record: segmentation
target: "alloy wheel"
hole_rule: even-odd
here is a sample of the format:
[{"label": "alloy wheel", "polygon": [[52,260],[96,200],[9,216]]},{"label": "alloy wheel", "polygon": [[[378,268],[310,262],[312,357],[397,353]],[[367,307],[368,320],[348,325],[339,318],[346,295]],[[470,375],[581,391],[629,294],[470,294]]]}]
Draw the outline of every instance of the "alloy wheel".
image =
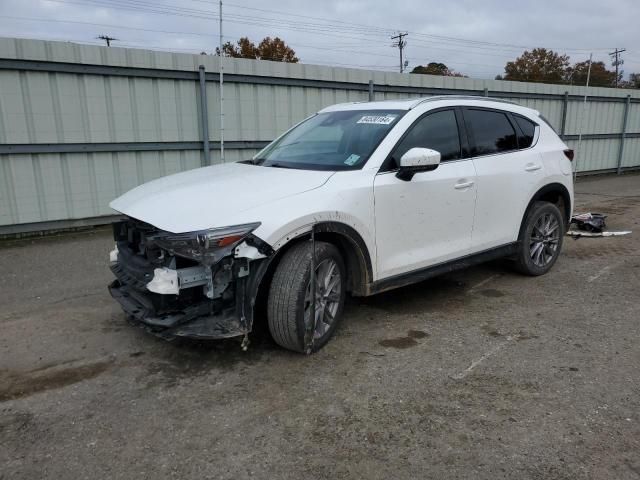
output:
[{"label": "alloy wheel", "polygon": [[[315,322],[314,339],[322,338],[330,328],[334,321],[340,304],[342,288],[342,280],[339,267],[335,261],[331,259],[326,259],[316,266],[315,277],[316,292],[315,299]],[[309,282],[305,296],[304,307],[304,317],[305,325],[309,325],[311,321],[312,298],[311,293],[311,282]]]},{"label": "alloy wheel", "polygon": [[533,227],[530,240],[530,257],[535,265],[542,268],[549,264],[557,254],[561,230],[559,221],[556,216],[546,212],[537,219]]}]

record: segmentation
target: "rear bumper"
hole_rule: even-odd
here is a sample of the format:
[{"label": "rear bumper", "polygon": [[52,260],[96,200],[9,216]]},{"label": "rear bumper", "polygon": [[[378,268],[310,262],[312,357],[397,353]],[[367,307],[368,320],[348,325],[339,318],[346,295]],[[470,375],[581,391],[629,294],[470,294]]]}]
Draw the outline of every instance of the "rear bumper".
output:
[{"label": "rear bumper", "polygon": [[205,300],[168,313],[157,314],[152,302],[147,298],[145,294],[120,282],[120,280],[114,280],[108,287],[111,296],[117,301],[133,323],[137,324],[152,333],[164,338],[181,337],[188,337],[206,339],[221,339],[245,335],[250,331],[237,306],[221,310],[215,301]]}]

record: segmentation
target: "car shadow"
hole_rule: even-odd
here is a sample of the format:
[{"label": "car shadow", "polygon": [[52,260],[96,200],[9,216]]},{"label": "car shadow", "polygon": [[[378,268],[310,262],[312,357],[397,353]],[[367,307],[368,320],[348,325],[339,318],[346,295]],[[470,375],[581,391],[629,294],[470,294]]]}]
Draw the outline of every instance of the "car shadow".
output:
[{"label": "car shadow", "polygon": [[[440,306],[445,302],[456,304],[471,301],[465,293],[469,290],[472,279],[483,278],[498,274],[511,274],[510,262],[506,260],[495,260],[481,265],[453,272],[410,285],[385,292],[369,297],[347,297],[345,307],[345,320],[350,321],[351,317],[359,323],[357,310],[362,307],[375,311],[409,314],[418,314]],[[214,365],[220,368],[232,368],[240,364],[248,365],[265,361],[269,358],[279,357],[300,356],[300,354],[288,351],[277,345],[269,332],[266,317],[266,313],[263,309],[257,312],[253,330],[249,337],[250,343],[246,352],[241,349],[241,338],[217,340],[201,340],[185,338],[179,338],[167,343],[168,348],[154,349],[159,360],[170,363],[184,373],[195,372]],[[374,315],[367,318],[367,322],[387,322],[384,317]],[[159,339],[158,342],[167,342]]]}]

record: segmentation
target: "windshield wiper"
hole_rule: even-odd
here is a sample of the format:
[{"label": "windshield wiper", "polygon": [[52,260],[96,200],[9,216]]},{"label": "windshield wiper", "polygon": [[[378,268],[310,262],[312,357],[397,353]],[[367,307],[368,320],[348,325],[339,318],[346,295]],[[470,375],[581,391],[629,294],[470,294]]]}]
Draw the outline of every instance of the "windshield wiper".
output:
[{"label": "windshield wiper", "polygon": [[279,163],[275,162],[264,165],[264,163],[269,160],[262,158],[256,158],[258,159],[253,159],[241,161],[238,163],[241,163],[253,165],[263,165],[267,167],[281,168],[285,168],[289,169],[296,168]]},{"label": "windshield wiper", "polygon": [[266,160],[261,158],[255,158],[257,159],[252,159],[244,160],[237,163],[241,163],[253,165],[259,165],[261,164]]},{"label": "windshield wiper", "polygon": [[280,168],[291,169],[296,167],[293,167],[289,166],[279,163],[271,163],[267,165],[264,165],[268,167]]}]

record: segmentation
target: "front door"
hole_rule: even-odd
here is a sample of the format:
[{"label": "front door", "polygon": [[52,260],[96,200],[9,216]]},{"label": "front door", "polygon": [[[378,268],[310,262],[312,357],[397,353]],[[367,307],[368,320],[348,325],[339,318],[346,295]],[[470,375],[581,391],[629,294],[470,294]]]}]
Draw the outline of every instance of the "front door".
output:
[{"label": "front door", "polygon": [[[394,149],[389,163],[376,175],[374,183],[376,244],[378,279],[385,278],[421,269],[466,255],[470,251],[476,195],[475,170],[472,160],[464,158],[459,134],[457,112],[452,108],[427,113],[416,121]],[[409,182],[396,178],[397,163],[402,155],[413,147],[430,148],[441,152],[441,164],[434,171],[417,173]]]}]

